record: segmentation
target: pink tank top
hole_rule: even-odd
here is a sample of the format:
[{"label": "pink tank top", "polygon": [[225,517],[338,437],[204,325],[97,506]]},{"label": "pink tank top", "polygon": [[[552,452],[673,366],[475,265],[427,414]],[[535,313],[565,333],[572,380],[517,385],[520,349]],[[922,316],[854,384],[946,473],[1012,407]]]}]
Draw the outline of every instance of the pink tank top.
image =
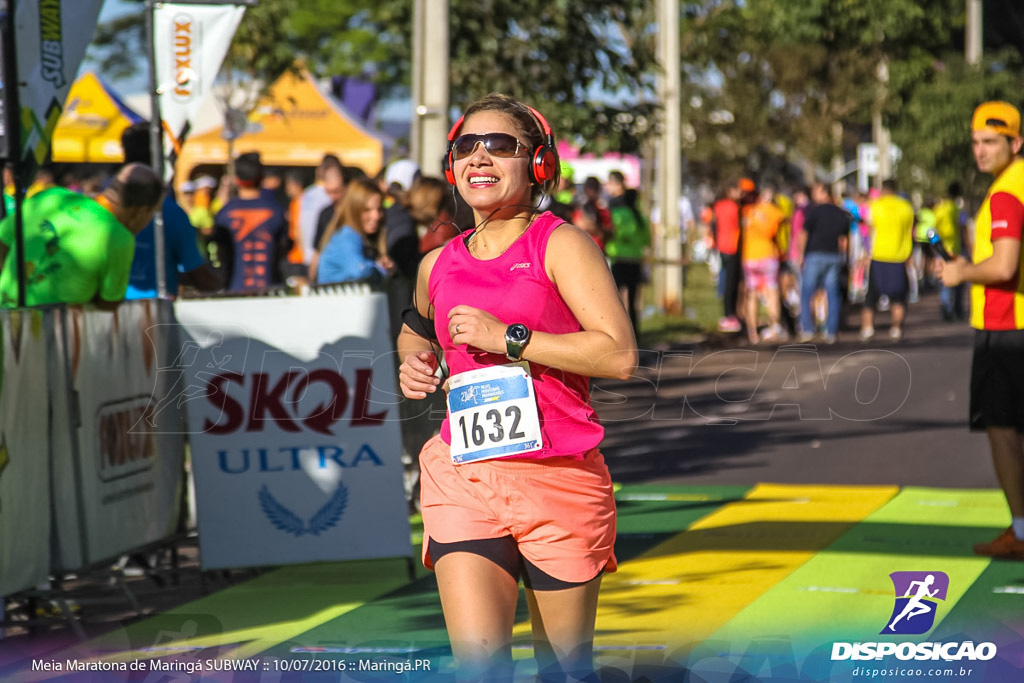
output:
[{"label": "pink tank top", "polygon": [[[485,310],[507,324],[522,323],[534,331],[563,334],[581,331],[582,327],[561,297],[545,271],[545,254],[550,235],[563,221],[548,211],[535,219],[526,232],[501,255],[491,260],[480,260],[470,254],[467,243],[470,233],[457,237],[446,245],[434,265],[429,282],[429,294],[436,333],[451,375],[483,367],[509,363],[504,354],[488,353],[472,347],[452,345],[447,323],[449,309],[464,304]],[[518,459],[538,459],[560,456],[582,456],[601,442],[604,431],[590,403],[589,378],[530,362],[537,401],[544,447]],[[441,438],[451,444],[448,418],[441,426]]]}]

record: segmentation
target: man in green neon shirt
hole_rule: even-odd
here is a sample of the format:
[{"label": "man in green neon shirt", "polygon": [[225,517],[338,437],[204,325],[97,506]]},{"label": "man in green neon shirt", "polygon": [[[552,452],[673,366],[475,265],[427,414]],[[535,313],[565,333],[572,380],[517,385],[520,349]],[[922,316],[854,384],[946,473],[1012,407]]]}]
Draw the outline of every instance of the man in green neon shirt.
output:
[{"label": "man in green neon shirt", "polygon": [[[72,304],[95,303],[97,307],[112,310],[124,298],[134,251],[135,235],[147,225],[162,198],[162,184],[154,170],[142,164],[129,164],[122,168],[106,190],[94,200],[60,187],[49,188],[26,201],[23,208],[26,287],[26,305],[31,306],[64,303]],[[7,258],[14,245],[14,215],[9,215],[0,224],[0,307],[16,307],[18,294],[17,264],[13,257]]]}]

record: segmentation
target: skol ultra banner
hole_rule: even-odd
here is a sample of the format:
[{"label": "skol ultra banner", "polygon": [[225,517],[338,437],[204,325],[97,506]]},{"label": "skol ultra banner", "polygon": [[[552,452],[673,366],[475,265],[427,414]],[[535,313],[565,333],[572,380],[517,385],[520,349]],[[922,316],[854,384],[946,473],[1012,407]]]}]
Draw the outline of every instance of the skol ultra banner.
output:
[{"label": "skol ultra banner", "polygon": [[26,174],[43,162],[49,149],[52,137],[67,96],[94,31],[103,0],[18,0],[15,7],[15,28],[13,36],[17,60],[21,130],[21,158]]},{"label": "skol ultra banner", "polygon": [[308,297],[271,297],[176,301],[175,308],[184,336],[180,355],[185,378],[180,391],[168,394],[166,399],[186,404],[190,431],[191,461],[195,479],[200,547],[204,569],[407,556],[412,556],[403,474],[393,343],[390,338],[385,294],[354,291]]},{"label": "skol ultra banner", "polygon": [[156,71],[161,113],[165,127],[165,154],[168,159],[175,157],[175,146],[187,133],[187,129],[196,116],[215,79],[245,8],[227,4],[196,5],[192,4],[161,3],[154,8],[154,42]]}]

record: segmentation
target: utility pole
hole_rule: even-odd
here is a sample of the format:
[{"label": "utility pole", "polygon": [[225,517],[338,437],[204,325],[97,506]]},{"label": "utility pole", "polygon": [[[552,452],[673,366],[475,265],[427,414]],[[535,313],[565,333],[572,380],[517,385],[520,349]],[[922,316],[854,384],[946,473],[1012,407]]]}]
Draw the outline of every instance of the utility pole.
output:
[{"label": "utility pole", "polygon": [[654,278],[656,304],[664,310],[682,310],[682,282],[680,260],[682,255],[679,214],[679,198],[681,191],[681,130],[679,18],[679,0],[658,0],[658,56],[662,69],[658,79],[658,91],[663,110],[662,124],[659,136],[656,173],[657,199],[660,215],[657,231],[653,236],[655,254],[664,264],[663,268],[654,270],[659,276]]},{"label": "utility pole", "polygon": [[883,181],[892,177],[891,141],[889,130],[884,126],[882,115],[887,96],[889,77],[887,58],[883,56],[877,67],[878,79],[875,104],[872,119],[872,126],[874,141],[877,146],[878,160],[878,173],[875,179],[875,187],[880,188]]},{"label": "utility pole", "polygon": [[982,16],[982,0],[966,0],[965,54],[965,61],[972,66],[980,64],[983,52],[982,39],[983,35],[982,28],[983,21]]},{"label": "utility pole", "polygon": [[450,40],[449,42],[449,0],[414,0],[412,83],[413,112],[410,156],[419,166],[424,175],[442,176],[442,159],[446,150],[448,129]]}]

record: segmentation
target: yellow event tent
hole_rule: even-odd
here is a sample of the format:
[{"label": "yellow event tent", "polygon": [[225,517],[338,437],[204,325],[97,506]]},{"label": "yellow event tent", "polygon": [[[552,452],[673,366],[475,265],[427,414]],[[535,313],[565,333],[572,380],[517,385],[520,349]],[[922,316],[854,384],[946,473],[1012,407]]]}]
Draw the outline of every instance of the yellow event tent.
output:
[{"label": "yellow event tent", "polygon": [[[258,151],[265,166],[317,166],[326,152],[337,155],[346,166],[355,166],[372,175],[379,171],[393,144],[386,135],[368,129],[344,109],[338,101],[322,92],[309,74],[303,71],[298,76],[287,73],[274,83],[266,96],[249,117],[249,130],[234,141],[234,154]],[[206,164],[227,164],[229,143],[223,136],[223,126],[186,139],[178,159],[176,178],[187,179],[196,167]]]},{"label": "yellow event tent", "polygon": [[118,163],[124,160],[120,141],[123,130],[130,125],[144,119],[125,105],[123,101],[95,74],[90,71],[82,75],[70,88],[64,109],[58,120],[52,140],[52,160],[59,163]]}]

